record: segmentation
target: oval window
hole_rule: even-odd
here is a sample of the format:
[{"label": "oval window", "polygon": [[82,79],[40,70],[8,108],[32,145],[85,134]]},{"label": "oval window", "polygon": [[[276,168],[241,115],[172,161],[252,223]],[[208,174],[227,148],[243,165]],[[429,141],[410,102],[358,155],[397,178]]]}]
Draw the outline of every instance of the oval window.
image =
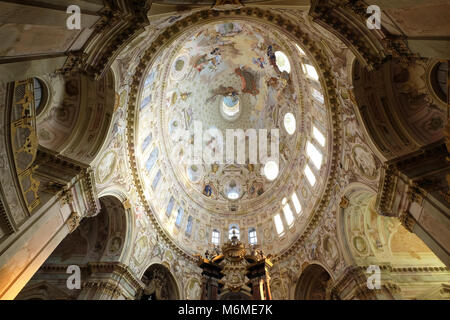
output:
[{"label": "oval window", "polygon": [[291,113],[286,113],[284,117],[284,125],[286,132],[290,135],[294,134],[294,133],[296,129],[296,121],[294,115]]},{"label": "oval window", "polygon": [[274,161],[267,161],[264,167],[264,173],[267,179],[271,181],[275,180],[277,177],[279,173],[279,169],[278,164]]}]

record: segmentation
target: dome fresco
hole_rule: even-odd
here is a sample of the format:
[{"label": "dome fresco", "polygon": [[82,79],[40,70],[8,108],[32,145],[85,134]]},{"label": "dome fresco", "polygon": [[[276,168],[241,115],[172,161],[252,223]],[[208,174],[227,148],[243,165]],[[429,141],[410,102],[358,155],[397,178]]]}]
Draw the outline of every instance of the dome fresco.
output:
[{"label": "dome fresco", "polygon": [[[146,199],[154,209],[161,223],[171,236],[187,243],[184,232],[179,232],[180,227],[173,223],[171,213],[166,210],[172,201],[188,203],[186,212],[197,218],[194,222],[194,228],[204,229],[205,238],[209,238],[207,230],[211,220],[218,220],[225,226],[239,218],[239,228],[249,228],[256,225],[246,225],[246,219],[266,224],[266,234],[275,233],[272,217],[276,212],[282,212],[281,201],[283,195],[297,193],[299,199],[310,198],[304,207],[311,209],[318,196],[319,185],[307,185],[303,169],[309,160],[305,147],[307,141],[312,135],[312,121],[321,123],[320,128],[327,128],[326,108],[320,102],[315,106],[311,103],[314,93],[309,87],[310,80],[302,70],[302,60],[307,59],[303,50],[286,35],[276,30],[268,31],[263,24],[240,20],[231,20],[208,24],[191,29],[166,47],[147,68],[146,75],[142,81],[137,120],[137,146],[142,152],[137,155],[138,170]],[[150,186],[161,167],[165,181],[156,190]],[[315,81],[317,94],[322,94],[319,81]],[[193,150],[200,146],[200,158],[196,158]],[[319,167],[314,171],[317,177],[323,175]],[[299,220],[308,218],[306,212],[303,216],[295,216]],[[325,153],[324,145],[320,145],[320,152]],[[266,154],[261,144],[266,145]],[[150,147],[149,137],[153,137]],[[324,137],[328,134],[322,129]]]}]

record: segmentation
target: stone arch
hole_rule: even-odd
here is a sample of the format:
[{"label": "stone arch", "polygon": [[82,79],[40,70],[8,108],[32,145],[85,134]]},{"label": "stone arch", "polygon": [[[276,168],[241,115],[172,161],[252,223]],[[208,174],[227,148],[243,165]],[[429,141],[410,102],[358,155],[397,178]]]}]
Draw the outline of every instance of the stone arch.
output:
[{"label": "stone arch", "polygon": [[48,104],[36,119],[36,128],[39,145],[60,155],[80,162],[84,164],[90,164],[104,145],[110,127],[116,99],[114,74],[111,70],[102,78],[94,80],[85,75],[77,73],[68,75],[57,74],[40,77],[49,89]]},{"label": "stone arch", "polygon": [[372,264],[382,265],[387,260],[394,266],[412,266],[423,265],[444,267],[444,265],[418,237],[404,228],[398,218],[382,216],[377,213],[374,207],[376,195],[370,192],[364,191],[360,191],[350,195],[348,207],[342,209],[340,220],[341,227],[339,231],[345,233],[340,237],[346,244],[345,248],[350,256],[353,264],[364,266]]},{"label": "stone arch", "polygon": [[181,292],[175,278],[170,271],[169,268],[162,264],[155,263],[149,266],[144,273],[141,279],[141,281],[145,284],[145,288],[138,294],[137,299],[140,300],[178,300],[181,298],[180,293]]},{"label": "stone arch", "polygon": [[[126,209],[119,198],[113,195],[105,195],[100,198],[101,210],[96,216],[82,219],[78,227],[63,239],[17,297],[18,300],[31,295],[36,291],[41,292],[43,297],[47,296],[53,299],[76,299],[83,294],[83,288],[76,290],[69,290],[66,285],[68,266],[75,265],[80,268],[81,276],[81,283],[87,283],[92,280],[98,282],[99,274],[117,272],[114,268],[119,268],[127,254],[126,242],[130,237],[127,226],[128,222]],[[96,299],[94,294],[92,298]]]},{"label": "stone arch", "polygon": [[126,211],[120,199],[112,195],[107,195],[99,198],[101,208],[100,212],[94,217],[81,220],[79,227],[70,234],[62,241],[46,262],[83,265],[90,262],[119,262],[123,256],[126,249],[124,245],[127,237],[127,216]]},{"label": "stone arch", "polygon": [[295,300],[329,300],[329,294],[328,289],[330,282],[332,279],[330,274],[325,268],[318,264],[313,263],[308,265],[303,271],[298,279],[296,287],[294,296]]},{"label": "stone arch", "polygon": [[349,243],[346,237],[345,229],[346,227],[345,217],[346,210],[350,205],[350,201],[355,199],[359,197],[373,197],[376,195],[376,191],[369,186],[365,184],[359,182],[355,182],[348,185],[343,191],[343,195],[341,199],[340,208],[338,209],[338,213],[336,221],[337,237],[345,261],[347,265],[354,265],[355,263],[353,255],[349,246]]},{"label": "stone arch", "polygon": [[115,185],[115,187],[105,189],[99,194],[99,198],[109,197],[110,198],[115,198],[120,201],[122,206],[119,206],[119,211],[118,216],[114,217],[117,218],[123,215],[125,216],[125,227],[120,233],[123,238],[123,249],[122,249],[119,257],[119,261],[124,263],[128,262],[132,253],[133,243],[135,235],[135,215],[130,205],[128,198],[125,193],[125,192],[119,189]]},{"label": "stone arch", "polygon": [[407,64],[397,59],[393,59],[381,65],[379,69],[370,71],[361,64],[359,60],[355,59],[352,70],[352,82],[354,89],[354,102],[357,107],[356,113],[372,143],[385,160],[389,160],[400,157],[413,152],[420,148],[440,140],[444,137],[444,131],[447,124],[447,105],[432,92],[431,78],[432,70],[435,64],[435,60],[416,60],[412,63]]},{"label": "stone arch", "polygon": [[[365,292],[363,296],[378,299],[425,299],[429,298],[436,299],[446,298],[446,294],[439,294],[441,287],[450,280],[450,275],[448,270],[435,254],[414,233],[408,232],[397,217],[387,217],[378,214],[375,209],[376,194],[368,188],[354,186],[346,192],[346,200],[341,202],[341,208],[338,218],[338,234],[347,264],[353,266],[350,274],[359,275],[358,285]],[[375,266],[380,269],[381,281],[381,287],[376,290],[367,290],[366,279],[371,273],[367,271],[369,266]]]},{"label": "stone arch", "polygon": [[56,286],[49,283],[45,281],[41,281],[32,285],[27,286],[21,291],[19,295],[16,299],[21,300],[71,300],[70,296],[65,292]]}]

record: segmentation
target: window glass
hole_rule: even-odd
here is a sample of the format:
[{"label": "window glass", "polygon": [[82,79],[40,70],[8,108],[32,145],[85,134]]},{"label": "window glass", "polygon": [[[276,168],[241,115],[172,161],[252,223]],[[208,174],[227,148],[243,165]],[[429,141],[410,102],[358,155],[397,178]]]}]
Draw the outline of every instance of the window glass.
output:
[{"label": "window glass", "polygon": [[284,232],[284,227],[281,218],[279,214],[278,214],[274,216],[274,220],[277,233],[280,235]]},{"label": "window glass", "polygon": [[302,208],[296,193],[294,192],[291,197],[291,199],[294,205],[295,210],[297,214],[300,213]]},{"label": "window glass", "polygon": [[252,246],[253,245],[257,244],[257,236],[255,228],[251,228],[249,231],[249,242]]},{"label": "window glass", "polygon": [[307,144],[307,154],[310,158],[317,169],[320,169],[322,162],[323,155],[322,157],[322,155],[312,143],[308,141]]},{"label": "window glass", "polygon": [[314,186],[316,182],[316,178],[314,174],[308,165],[306,165],[304,172],[308,180],[312,187],[313,186]]},{"label": "window glass", "polygon": [[213,230],[212,233],[212,243],[215,245],[219,245],[220,239],[220,232],[217,230]]},{"label": "window glass", "polygon": [[175,202],[175,199],[172,197],[171,197],[167,206],[166,210],[166,214],[169,218],[171,216]]},{"label": "window glass", "polygon": [[325,146],[325,142],[326,142],[324,135],[315,127],[313,127],[313,135],[314,137],[321,146]]}]

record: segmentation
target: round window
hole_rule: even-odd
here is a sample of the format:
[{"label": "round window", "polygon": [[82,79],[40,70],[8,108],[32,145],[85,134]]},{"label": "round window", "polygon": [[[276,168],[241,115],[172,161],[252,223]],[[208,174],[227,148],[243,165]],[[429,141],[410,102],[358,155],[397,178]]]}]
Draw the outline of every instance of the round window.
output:
[{"label": "round window", "polygon": [[267,179],[271,181],[275,180],[277,177],[279,173],[279,169],[278,164],[274,161],[268,161],[264,166],[264,173]]}]

